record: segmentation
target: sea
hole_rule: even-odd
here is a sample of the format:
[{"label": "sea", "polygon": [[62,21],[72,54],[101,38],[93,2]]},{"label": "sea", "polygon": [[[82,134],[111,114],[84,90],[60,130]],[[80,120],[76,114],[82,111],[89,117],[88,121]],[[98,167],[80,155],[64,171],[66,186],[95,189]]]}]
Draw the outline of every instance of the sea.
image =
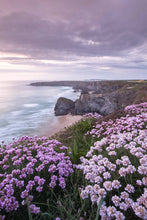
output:
[{"label": "sea", "polygon": [[71,87],[55,86],[40,87],[30,86],[31,81],[2,81],[0,84],[0,143],[4,141],[6,143],[11,142],[14,138],[16,139],[20,137],[25,135],[30,136],[43,136],[47,133],[49,135],[53,128],[57,126],[58,122],[58,118],[59,116],[55,116],[54,111],[55,103],[59,97],[65,97],[70,99],[75,100],[80,96],[80,92],[75,92]]}]

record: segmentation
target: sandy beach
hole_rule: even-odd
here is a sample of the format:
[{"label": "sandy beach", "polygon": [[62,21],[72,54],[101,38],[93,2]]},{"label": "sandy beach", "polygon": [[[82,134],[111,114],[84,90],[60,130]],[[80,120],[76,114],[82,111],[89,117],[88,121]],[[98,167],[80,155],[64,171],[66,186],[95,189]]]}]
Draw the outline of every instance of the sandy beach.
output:
[{"label": "sandy beach", "polygon": [[49,131],[49,132],[45,135],[49,137],[53,136],[56,133],[62,130],[67,127],[68,127],[82,119],[82,116],[80,115],[74,115],[74,116],[69,114],[68,115],[62,116],[58,116],[56,117],[57,121],[56,122],[52,128],[53,129]]}]

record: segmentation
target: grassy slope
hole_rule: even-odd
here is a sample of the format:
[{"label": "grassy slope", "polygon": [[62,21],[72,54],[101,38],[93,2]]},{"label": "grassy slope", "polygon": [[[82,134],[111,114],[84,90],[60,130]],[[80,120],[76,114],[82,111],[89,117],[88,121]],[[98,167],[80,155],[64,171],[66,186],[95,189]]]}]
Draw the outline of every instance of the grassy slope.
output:
[{"label": "grassy slope", "polygon": [[[66,146],[70,148],[68,149],[72,152],[71,157],[73,163],[79,163],[80,161],[80,159],[78,159],[82,156],[85,156],[87,152],[93,144],[95,141],[95,139],[90,136],[85,136],[85,134],[86,132],[91,130],[96,121],[95,119],[89,119],[91,118],[85,120],[81,120],[78,122],[69,127],[68,127],[51,137],[51,139],[56,139]],[[110,119],[114,120],[121,117],[125,115],[125,114],[123,110],[119,110],[121,111],[116,111],[113,113],[98,120],[97,122],[101,123],[103,121],[107,121]]]}]

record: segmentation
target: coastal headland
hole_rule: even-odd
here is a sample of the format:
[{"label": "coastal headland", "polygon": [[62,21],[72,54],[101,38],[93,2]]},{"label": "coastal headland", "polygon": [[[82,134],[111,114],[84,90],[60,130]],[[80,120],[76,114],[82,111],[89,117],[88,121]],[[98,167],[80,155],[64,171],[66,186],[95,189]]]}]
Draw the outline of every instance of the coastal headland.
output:
[{"label": "coastal headland", "polygon": [[79,98],[75,101],[62,97],[57,100],[55,107],[55,115],[65,115],[69,114],[76,115],[82,115],[86,113],[92,112],[96,112],[100,114],[105,116],[115,111],[120,110],[126,106],[132,104],[136,104],[147,101],[147,80],[132,80],[128,81],[128,80],[119,81],[115,80],[116,81],[62,81],[40,82],[36,82],[29,84],[32,86],[67,86],[72,87],[75,92],[80,90],[81,94]]}]

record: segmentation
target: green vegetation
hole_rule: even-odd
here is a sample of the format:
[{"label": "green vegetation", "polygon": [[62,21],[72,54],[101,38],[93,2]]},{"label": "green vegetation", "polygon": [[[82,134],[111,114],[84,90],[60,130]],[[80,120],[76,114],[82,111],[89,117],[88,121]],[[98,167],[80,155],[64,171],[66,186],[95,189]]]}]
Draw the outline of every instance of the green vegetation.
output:
[{"label": "green vegetation", "polygon": [[87,118],[89,119],[81,120],[73,125],[58,133],[51,137],[51,139],[56,139],[60,141],[63,144],[68,147],[69,151],[71,151],[72,152],[71,157],[72,162],[77,164],[80,162],[80,158],[81,156],[85,156],[91,145],[92,146],[94,142],[94,140],[93,138],[89,136],[85,136],[85,134],[86,132],[91,130],[96,121],[96,119],[92,118]]}]

